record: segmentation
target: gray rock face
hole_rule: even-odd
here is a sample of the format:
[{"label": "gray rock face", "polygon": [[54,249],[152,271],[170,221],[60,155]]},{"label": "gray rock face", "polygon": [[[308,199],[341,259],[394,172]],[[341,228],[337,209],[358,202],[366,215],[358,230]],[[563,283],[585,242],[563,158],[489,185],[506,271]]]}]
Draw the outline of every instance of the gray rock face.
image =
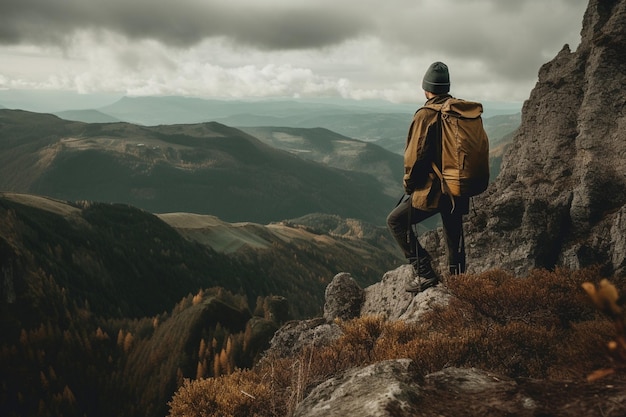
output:
[{"label": "gray rock face", "polygon": [[294,414],[297,417],[325,417],[366,416],[389,417],[430,416],[481,416],[492,415],[496,416],[512,415],[519,416],[556,415],[551,413],[543,414],[546,410],[557,410],[543,398],[525,393],[526,389],[513,380],[490,374],[478,369],[447,368],[421,378],[415,373],[412,361],[407,359],[380,362],[364,367],[350,370],[317,386],[298,406]]},{"label": "gray rock face", "polygon": [[431,309],[435,305],[445,305],[449,301],[450,295],[442,284],[415,295],[404,291],[404,286],[412,279],[413,273],[411,265],[403,265],[396,269],[388,272],[384,275],[381,281],[370,286],[365,289],[365,299],[359,315],[364,316],[372,315],[379,316],[384,316],[389,320],[404,320],[408,322],[419,321],[420,316]]},{"label": "gray rock face", "polygon": [[[484,194],[473,199],[476,211],[469,214],[466,226],[466,243],[468,255],[468,272],[479,272],[496,267],[504,268],[522,276],[535,267],[551,268],[558,265],[577,268],[599,263],[608,274],[625,275],[626,271],[624,260],[626,223],[623,219],[626,201],[626,55],[626,1],[591,0],[583,20],[581,43],[574,53],[566,44],[554,59],[540,68],[537,84],[523,107],[521,124],[503,160],[500,175]],[[442,240],[439,231],[423,237],[425,245],[440,257],[439,264],[444,265]]]},{"label": "gray rock face", "polygon": [[319,347],[327,345],[342,335],[340,327],[334,323],[328,323],[324,318],[316,318],[308,320],[289,322],[280,328],[274,335],[270,343],[270,348],[266,351],[265,356],[288,357],[294,357],[306,347]]},{"label": "gray rock face", "polygon": [[418,395],[419,387],[415,382],[409,369],[413,361],[406,359],[380,362],[361,368],[352,369],[337,377],[330,379],[316,387],[298,406],[294,413],[294,417],[327,417],[366,416],[409,416],[416,415],[415,399]]}]

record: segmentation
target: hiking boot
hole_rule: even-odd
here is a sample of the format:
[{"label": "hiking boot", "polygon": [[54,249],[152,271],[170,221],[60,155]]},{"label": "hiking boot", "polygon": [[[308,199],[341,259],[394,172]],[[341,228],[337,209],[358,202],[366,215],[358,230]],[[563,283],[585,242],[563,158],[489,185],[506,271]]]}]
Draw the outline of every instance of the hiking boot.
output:
[{"label": "hiking boot", "polygon": [[418,259],[416,258],[410,258],[409,260],[413,268],[415,275],[414,279],[405,286],[405,291],[415,293],[422,291],[433,286],[437,285],[439,281],[438,277],[432,267],[431,262],[431,258],[428,254]]},{"label": "hiking boot", "polygon": [[412,293],[418,293],[437,285],[439,281],[437,277],[426,279],[419,276],[416,276],[412,281],[405,285],[405,291]]},{"label": "hiking boot", "polygon": [[409,258],[409,262],[413,268],[415,274],[425,279],[437,278],[437,276],[431,265],[432,261],[432,257],[428,254],[419,258]]}]

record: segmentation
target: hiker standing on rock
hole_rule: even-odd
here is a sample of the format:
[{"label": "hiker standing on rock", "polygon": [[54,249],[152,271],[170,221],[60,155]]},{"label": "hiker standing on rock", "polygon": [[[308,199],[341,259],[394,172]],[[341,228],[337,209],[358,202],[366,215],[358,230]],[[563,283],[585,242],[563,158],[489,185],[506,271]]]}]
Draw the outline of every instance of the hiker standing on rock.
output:
[{"label": "hiker standing on rock", "polygon": [[[414,226],[437,213],[441,214],[450,274],[457,274],[465,272],[466,262],[462,222],[463,216],[469,212],[469,197],[463,188],[465,179],[448,178],[449,169],[444,170],[450,163],[442,158],[442,141],[445,149],[448,146],[442,136],[448,133],[440,120],[449,118],[447,112],[453,107],[453,119],[478,116],[482,133],[482,107],[479,103],[467,102],[453,98],[449,93],[450,83],[448,68],[443,62],[436,62],[430,65],[423,78],[422,85],[427,100],[425,105],[416,112],[409,130],[404,156],[404,171],[403,184],[406,195],[387,217],[388,227],[415,271],[415,278],[405,287],[406,291],[415,293],[438,284],[439,278],[432,266],[432,257],[419,243]],[[487,186],[480,184],[481,189],[472,195],[482,192]],[[456,148],[453,153],[458,154],[462,150]],[[487,161],[487,183],[488,179],[488,159]],[[484,134],[483,142],[487,140]],[[448,149],[443,153],[450,153]]]}]

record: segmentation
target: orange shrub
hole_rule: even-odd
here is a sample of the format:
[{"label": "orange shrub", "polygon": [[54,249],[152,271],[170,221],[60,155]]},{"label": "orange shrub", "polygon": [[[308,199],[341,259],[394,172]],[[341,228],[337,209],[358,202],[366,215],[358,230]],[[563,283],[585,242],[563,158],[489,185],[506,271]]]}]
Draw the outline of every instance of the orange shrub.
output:
[{"label": "orange shrub", "polygon": [[256,372],[239,370],[229,375],[220,377],[196,380],[185,380],[184,384],[178,389],[173,398],[169,403],[171,417],[193,416],[198,417],[246,417],[265,416],[272,408],[270,388]]}]

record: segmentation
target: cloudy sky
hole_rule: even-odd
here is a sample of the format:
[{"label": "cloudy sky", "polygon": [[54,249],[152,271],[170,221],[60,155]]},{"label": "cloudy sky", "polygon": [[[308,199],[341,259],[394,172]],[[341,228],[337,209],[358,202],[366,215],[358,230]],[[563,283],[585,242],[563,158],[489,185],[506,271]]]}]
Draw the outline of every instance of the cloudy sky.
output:
[{"label": "cloudy sky", "polygon": [[574,51],[578,44],[586,0],[64,0],[0,0],[0,90],[37,89],[134,95],[179,95],[222,98],[297,97],[341,97],[355,99],[385,99],[397,102],[413,102],[422,97],[421,78],[429,63],[440,60],[449,65],[452,82],[452,93],[457,97],[504,102],[525,100],[536,81],[539,67],[554,57],[566,42]]}]

